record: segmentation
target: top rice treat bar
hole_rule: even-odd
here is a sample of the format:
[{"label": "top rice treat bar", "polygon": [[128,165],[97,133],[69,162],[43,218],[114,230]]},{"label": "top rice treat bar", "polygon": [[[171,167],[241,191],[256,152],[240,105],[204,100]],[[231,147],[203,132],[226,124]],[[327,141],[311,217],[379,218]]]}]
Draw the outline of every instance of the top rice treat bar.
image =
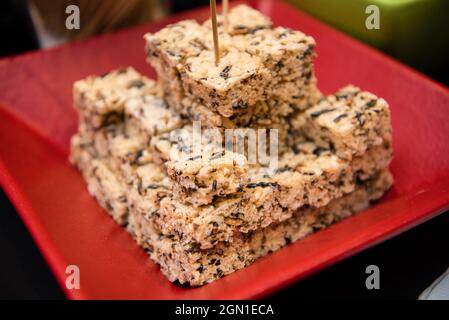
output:
[{"label": "top rice treat bar", "polygon": [[256,104],[263,96],[270,79],[270,74],[263,66],[259,57],[255,56],[243,51],[230,47],[223,51],[219,64],[215,64],[214,55],[213,51],[202,51],[197,57],[190,57],[185,60],[185,67],[181,74],[184,89],[189,95],[197,97],[198,99],[211,109],[217,111],[222,115],[226,117],[232,116],[238,110]]},{"label": "top rice treat bar", "polygon": [[[263,63],[272,73],[272,77],[278,80],[289,80],[297,78],[303,75],[312,76],[312,72],[310,62],[316,56],[314,51],[316,44],[314,39],[301,32],[282,27],[273,27],[272,23],[269,18],[263,15],[258,11],[251,8],[245,5],[240,5],[231,10],[228,15],[228,23],[227,28],[223,27],[223,16],[218,16],[219,31],[222,38],[226,45],[234,46],[253,55],[260,57]],[[202,25],[210,30],[212,26],[211,21],[207,20]]]},{"label": "top rice treat bar", "polygon": [[[248,6],[244,5],[239,5],[232,9],[228,14],[228,22],[226,31],[224,25],[223,16],[218,14],[217,20],[218,22],[219,32],[223,33],[227,33],[231,35],[241,35],[254,33],[259,30],[272,28],[272,24],[271,20],[267,17],[263,15],[258,11]],[[203,25],[207,27],[211,27],[211,23],[208,19]]]},{"label": "top rice treat bar", "polygon": [[211,31],[208,21],[201,25],[192,20],[183,21],[170,25],[156,33],[145,35],[148,60],[156,69],[165,94],[170,96],[169,102],[179,108],[184,96],[196,99],[201,104],[225,117],[230,117],[253,105],[259,101],[269,99],[271,95],[276,95],[276,92],[271,92],[274,84],[289,81],[295,81],[305,87],[310,83],[314,84],[312,60],[314,56],[314,39],[299,32],[283,28],[273,28],[269,19],[258,12],[246,6],[238,6],[229,13],[229,25],[230,33],[220,32],[220,63],[215,63]]},{"label": "top rice treat bar", "polygon": [[316,44],[313,38],[301,32],[282,27],[278,27],[273,29],[261,29],[249,35],[238,36],[233,38],[233,44],[241,49],[259,57],[264,65],[270,72],[272,77],[276,82],[285,81],[291,81],[295,79],[302,78],[306,81],[313,77],[312,62],[316,55],[314,51]]},{"label": "top rice treat bar", "polygon": [[120,122],[123,118],[124,103],[132,97],[141,96],[145,94],[156,95],[158,92],[157,86],[155,82],[143,76],[131,67],[128,67],[115,70],[100,76],[90,76],[82,80],[76,81],[73,88],[74,104],[80,115],[80,122],[85,126],[95,130],[107,125]]}]

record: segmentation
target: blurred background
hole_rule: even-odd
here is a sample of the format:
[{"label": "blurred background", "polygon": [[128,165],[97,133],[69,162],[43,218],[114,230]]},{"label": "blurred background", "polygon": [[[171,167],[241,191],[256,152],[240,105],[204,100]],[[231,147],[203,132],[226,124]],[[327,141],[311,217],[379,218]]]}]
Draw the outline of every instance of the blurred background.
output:
[{"label": "blurred background", "polygon": [[[393,298],[414,299],[441,274],[445,271],[449,263],[447,252],[449,217],[446,213],[401,235],[342,262],[278,293],[273,297],[278,299],[299,298]],[[425,73],[437,81],[449,85],[449,22],[446,16],[449,12],[449,0],[287,0],[293,5],[322,21],[378,49],[412,67]],[[0,0],[0,57],[7,57],[42,48],[48,48],[126,27],[158,20],[177,12],[208,4],[208,0]],[[27,231],[4,192],[0,190],[0,250],[5,258],[0,265],[0,298],[29,298],[33,299],[50,298],[65,298]],[[382,290],[367,291],[363,285],[365,276],[364,271],[368,264],[377,264],[383,271]],[[65,26],[66,15],[65,10],[68,5],[76,5],[80,8],[82,29],[68,31]],[[365,27],[366,7],[373,4],[379,7],[381,29],[369,30]]]},{"label": "blurred background", "polygon": [[[375,47],[418,70],[443,83],[449,85],[449,24],[446,16],[449,12],[449,0],[288,0],[287,1],[322,21],[370,45]],[[30,50],[55,46],[65,42],[84,38],[118,29],[161,19],[167,15],[199,6],[208,4],[210,0],[1,0],[0,5],[0,27],[2,38],[0,45],[0,56],[14,55]],[[78,30],[67,30],[65,26],[67,15],[65,10],[68,5],[77,5],[82,13],[82,28]],[[366,8],[370,5],[377,5],[380,13],[380,29],[369,30],[364,26],[367,17]]]}]

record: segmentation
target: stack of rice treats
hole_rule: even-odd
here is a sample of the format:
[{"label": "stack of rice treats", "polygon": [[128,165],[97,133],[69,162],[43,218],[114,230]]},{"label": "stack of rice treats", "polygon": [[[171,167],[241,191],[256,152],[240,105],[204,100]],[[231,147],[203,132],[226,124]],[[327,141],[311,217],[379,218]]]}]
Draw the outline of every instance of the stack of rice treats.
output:
[{"label": "stack of rice treats", "polygon": [[[70,160],[81,172],[87,183],[89,191],[117,222],[125,227],[156,263],[169,280],[196,286],[210,282],[244,267],[264,256],[331,224],[365,209],[392,186],[392,177],[388,169],[392,156],[390,112],[386,101],[350,85],[329,96],[323,96],[317,88],[313,65],[315,43],[313,38],[287,28],[273,26],[268,18],[248,6],[240,5],[229,12],[226,31],[219,16],[220,62],[215,65],[210,20],[202,24],[189,20],[166,26],[157,33],[145,35],[147,60],[157,70],[158,82],[150,80],[130,67],[118,69],[100,76],[90,76],[74,83],[74,104],[79,114],[79,131],[72,137]],[[225,149],[207,134],[202,135],[199,144],[209,152],[195,153],[198,142],[194,137],[194,121],[212,132],[236,128],[277,128],[279,157],[276,169],[269,175],[260,164],[250,162],[245,154]]]}]

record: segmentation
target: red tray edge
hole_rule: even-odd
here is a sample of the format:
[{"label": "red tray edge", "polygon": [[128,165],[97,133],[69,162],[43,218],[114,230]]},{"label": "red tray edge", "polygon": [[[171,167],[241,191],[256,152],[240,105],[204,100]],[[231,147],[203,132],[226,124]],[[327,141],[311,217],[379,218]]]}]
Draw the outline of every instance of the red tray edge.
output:
[{"label": "red tray edge", "polygon": [[[57,264],[65,265],[64,260],[48,240],[49,236],[46,231],[41,225],[37,216],[32,207],[7,171],[5,166],[0,156],[0,184],[11,201],[16,208],[22,220],[31,234],[36,243],[57,279],[59,284],[70,299],[88,299],[83,290],[67,290],[65,286],[65,272],[57,267]],[[380,236],[376,236],[374,242],[371,240],[352,249],[344,254],[341,254],[319,265],[307,272],[293,278],[291,276],[276,285],[270,287],[262,292],[254,293],[251,298],[261,298],[285,286],[292,281],[301,279],[326,267],[334,264],[365,249],[378,244],[414,227],[440,214],[449,208],[449,199],[444,202],[443,200],[433,213],[426,216],[421,215],[402,225]],[[446,95],[449,95],[449,88],[439,83],[425,75],[375,49],[364,44],[337,30],[325,25],[326,28],[337,34],[337,36],[347,38],[352,44],[363,48],[366,53],[382,58],[386,62],[392,64],[396,67],[409,75],[421,80],[429,86],[441,92]],[[12,109],[2,107],[3,111],[28,128],[35,134],[42,138],[64,154],[68,153],[56,143],[51,142],[46,136],[26,120],[13,113]],[[0,59],[0,64],[9,62],[16,59],[26,59],[37,54],[42,54],[42,50],[34,51],[8,58]],[[99,37],[95,37],[84,40],[66,45],[69,46],[89,41],[94,41]],[[99,36],[100,37],[107,37],[113,34],[127,31],[132,28],[119,30],[115,32]],[[56,51],[61,50],[62,46],[44,50],[45,51]],[[282,4],[298,10],[300,10],[287,4]],[[175,19],[177,15],[168,18],[171,20]],[[168,19],[158,22],[162,23]],[[198,9],[192,12],[203,10]]]}]

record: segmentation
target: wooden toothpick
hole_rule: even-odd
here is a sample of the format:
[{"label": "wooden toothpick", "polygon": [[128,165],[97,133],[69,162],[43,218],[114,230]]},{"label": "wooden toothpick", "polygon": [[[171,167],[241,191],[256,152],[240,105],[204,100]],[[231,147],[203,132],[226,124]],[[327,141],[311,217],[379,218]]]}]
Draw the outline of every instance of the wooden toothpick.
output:
[{"label": "wooden toothpick", "polygon": [[215,64],[217,65],[219,64],[220,56],[219,47],[218,34],[217,23],[216,4],[216,0],[210,0],[211,14],[212,25],[213,35],[214,46],[215,56]]},{"label": "wooden toothpick", "polygon": [[229,1],[227,0],[223,0],[222,5],[223,25],[224,23],[225,32],[228,32],[228,15]]}]

